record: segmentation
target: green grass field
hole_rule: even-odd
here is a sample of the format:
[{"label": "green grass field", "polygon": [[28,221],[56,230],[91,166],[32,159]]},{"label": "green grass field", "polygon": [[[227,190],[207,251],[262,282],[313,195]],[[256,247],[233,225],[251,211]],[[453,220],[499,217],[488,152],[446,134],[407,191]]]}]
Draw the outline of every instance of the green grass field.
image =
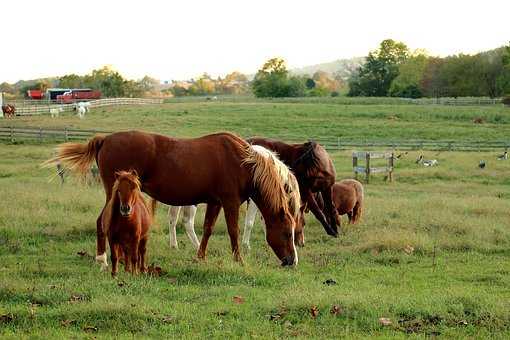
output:
[{"label": "green grass field", "polygon": [[[437,336],[460,338],[508,338],[510,334],[510,161],[496,161],[497,152],[427,152],[424,157],[438,159],[439,167],[427,168],[414,164],[419,152],[411,152],[396,164],[395,183],[385,183],[380,175],[365,187],[366,209],[360,225],[346,226],[342,236],[336,240],[327,236],[318,222],[308,215],[305,232],[307,245],[299,251],[299,265],[293,269],[283,269],[265,242],[259,219],[252,235],[252,250],[243,252],[245,263],[243,267],[233,261],[224,221],[220,218],[210,242],[207,262],[199,262],[182,228],[178,229],[179,250],[169,249],[165,207],[160,205],[149,243],[149,260],[164,270],[160,276],[131,277],[121,272],[116,280],[92,262],[95,249],[95,221],[104,201],[103,189],[97,185],[88,186],[70,178],[64,186],[48,180],[52,172],[38,165],[51,155],[53,145],[25,144],[20,145],[0,144],[0,338],[197,338],[253,337],[264,338],[414,337]],[[355,138],[384,138],[397,135],[401,138],[505,140],[510,132],[510,112],[502,107],[457,107],[251,102],[185,102],[167,104],[157,107],[129,107],[94,110],[84,121],[67,114],[57,120],[46,117],[31,117],[0,121],[0,125],[69,126],[110,130],[138,128],[181,136],[194,136],[221,130],[229,130],[245,135],[303,136],[340,135]],[[332,153],[339,179],[352,177],[350,151]],[[204,208],[200,206],[195,229],[200,235]],[[382,317],[389,318],[393,324],[385,326],[378,321]],[[473,124],[472,119],[483,116],[486,124]],[[480,159],[487,160],[487,168],[482,170],[477,166]],[[335,280],[335,285],[323,284],[328,279]],[[329,310],[336,305],[339,311],[335,314]],[[239,224],[244,224],[244,207]]]}]

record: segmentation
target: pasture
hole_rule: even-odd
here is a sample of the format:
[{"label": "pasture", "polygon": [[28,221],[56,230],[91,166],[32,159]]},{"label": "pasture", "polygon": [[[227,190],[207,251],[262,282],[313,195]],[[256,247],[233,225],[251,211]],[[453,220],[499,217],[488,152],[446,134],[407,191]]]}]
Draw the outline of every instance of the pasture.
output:
[{"label": "pasture", "polygon": [[[163,337],[171,338],[280,337],[305,338],[443,336],[447,337],[506,338],[510,337],[510,231],[509,227],[510,161],[496,161],[497,152],[425,152],[425,159],[436,158],[440,166],[427,168],[414,163],[420,152],[411,152],[396,163],[395,182],[388,184],[378,175],[365,187],[366,209],[360,225],[344,225],[344,233],[337,240],[327,236],[318,222],[309,214],[305,230],[306,246],[299,250],[299,265],[293,269],[283,269],[265,241],[259,219],[252,233],[252,249],[243,251],[245,265],[241,266],[233,261],[224,220],[221,214],[209,244],[207,261],[199,262],[182,228],[178,229],[179,249],[169,249],[165,207],[160,204],[148,246],[149,261],[163,270],[152,275],[133,277],[120,272],[116,280],[93,263],[95,247],[95,220],[104,202],[103,189],[97,185],[87,185],[69,177],[65,185],[47,181],[54,172],[39,167],[40,163],[51,156],[54,144],[0,144],[0,336],[4,338],[36,337],[101,338]],[[228,129],[244,136],[252,135],[306,137],[339,135],[363,139],[409,138],[471,140],[503,140],[510,135],[510,111],[500,106],[484,107],[466,107],[252,102],[190,102],[170,102],[161,106],[108,108],[94,110],[82,120],[67,113],[55,120],[47,116],[25,117],[0,121],[0,125],[61,126],[114,130],[136,128],[179,136],[195,136]],[[338,179],[352,177],[350,151],[332,152]],[[202,205],[197,215],[196,230],[200,235],[204,209]],[[485,170],[477,167],[481,159],[488,161]],[[391,325],[381,325],[381,317],[391,319]],[[474,124],[473,119],[483,117],[484,124]],[[244,210],[239,222],[244,224]]]}]

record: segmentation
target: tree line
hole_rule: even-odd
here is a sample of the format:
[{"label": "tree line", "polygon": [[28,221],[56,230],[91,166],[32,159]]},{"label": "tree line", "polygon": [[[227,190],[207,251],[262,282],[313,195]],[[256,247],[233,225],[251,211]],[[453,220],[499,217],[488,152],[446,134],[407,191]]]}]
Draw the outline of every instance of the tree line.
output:
[{"label": "tree line", "polygon": [[494,98],[510,94],[510,45],[473,55],[461,54],[441,58],[428,56],[426,52],[418,50],[413,52],[403,43],[389,39],[381,42],[379,48],[369,53],[364,64],[355,71],[348,80],[349,88],[348,96],[387,96],[412,98],[429,97],[449,97],[486,96]]}]

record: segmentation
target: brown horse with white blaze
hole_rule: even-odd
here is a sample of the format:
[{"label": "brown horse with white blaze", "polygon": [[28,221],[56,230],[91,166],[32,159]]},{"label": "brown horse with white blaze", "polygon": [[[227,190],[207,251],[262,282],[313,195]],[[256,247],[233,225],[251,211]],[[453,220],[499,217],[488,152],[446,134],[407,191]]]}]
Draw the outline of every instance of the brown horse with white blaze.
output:
[{"label": "brown horse with white blaze", "polygon": [[[242,261],[238,241],[239,234],[238,219],[240,205],[248,198],[253,199],[261,211],[267,226],[267,242],[284,265],[297,265],[297,255],[293,240],[295,224],[293,213],[297,209],[288,201],[283,182],[278,173],[277,169],[262,156],[255,152],[246,141],[230,133],[219,133],[191,139],[170,138],[162,135],[133,131],[113,133],[107,136],[96,136],[86,144],[68,143],[60,145],[57,149],[57,156],[46,163],[51,164],[60,161],[71,169],[82,173],[87,171],[91,163],[96,160],[106,193],[106,202],[110,201],[116,170],[135,169],[139,176],[142,190],[156,200],[169,205],[179,206],[207,203],[207,207],[204,222],[204,233],[198,252],[198,258],[205,258],[208,240],[220,211],[223,206],[233,254],[236,261]],[[100,260],[106,262],[105,251],[105,238],[101,224],[101,214],[97,221],[97,255]]]},{"label": "brown horse with white blaze", "polygon": [[[278,156],[292,171],[296,177],[298,182],[302,201],[322,225],[328,235],[338,237],[338,231],[336,223],[335,212],[330,194],[332,185],[335,183],[336,172],[334,166],[330,157],[326,150],[319,144],[312,141],[301,144],[290,144],[267,138],[256,137],[247,139],[250,144],[256,145],[260,145],[275,152]],[[324,208],[321,208],[317,203],[314,195],[318,192],[322,193],[324,201]],[[297,238],[298,243],[303,243],[303,236],[301,233]]]},{"label": "brown horse with white blaze", "polygon": [[103,232],[107,235],[110,247],[112,267],[112,277],[117,274],[119,261],[123,256],[125,263],[125,270],[134,274],[141,272],[146,272],[147,269],[145,260],[148,237],[148,231],[152,221],[152,210],[147,206],[140,189],[141,185],[135,170],[128,171],[119,171],[115,173],[115,181],[113,185],[111,198],[104,209],[102,216],[102,222]]}]

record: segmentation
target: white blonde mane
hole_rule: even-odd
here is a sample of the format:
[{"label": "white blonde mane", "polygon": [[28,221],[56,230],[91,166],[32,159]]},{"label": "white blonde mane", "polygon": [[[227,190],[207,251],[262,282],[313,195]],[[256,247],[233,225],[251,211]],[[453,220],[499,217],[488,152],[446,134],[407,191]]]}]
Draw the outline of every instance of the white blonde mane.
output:
[{"label": "white blonde mane", "polygon": [[[298,183],[295,177],[288,167],[279,159],[276,153],[269,150],[262,146],[256,145],[251,146],[254,152],[261,156],[272,164],[283,185],[283,191],[287,201],[286,202],[291,214],[296,218],[299,211],[300,203],[300,195]],[[261,179],[262,174],[255,171],[254,181],[257,182]]]}]

